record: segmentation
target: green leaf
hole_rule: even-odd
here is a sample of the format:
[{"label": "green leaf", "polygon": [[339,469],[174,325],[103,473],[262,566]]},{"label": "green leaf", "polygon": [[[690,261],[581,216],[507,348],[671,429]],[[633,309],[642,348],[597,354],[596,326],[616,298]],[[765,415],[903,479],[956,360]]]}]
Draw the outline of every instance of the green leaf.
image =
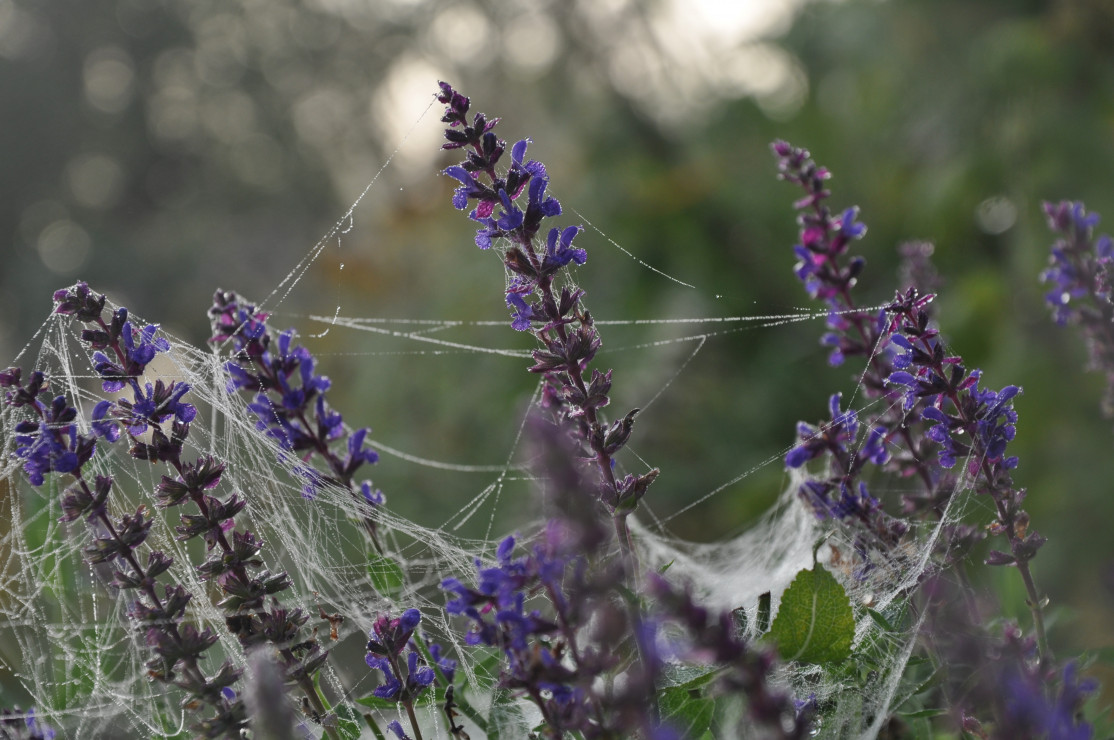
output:
[{"label": "green leaf", "polygon": [[767,632],[770,624],[771,596],[770,592],[764,592],[759,598],[756,619],[756,629],[759,634],[763,634]]},{"label": "green leaf", "polygon": [[936,708],[929,708],[907,713],[900,713],[900,716],[909,719],[929,718],[939,716],[947,713],[948,710]]},{"label": "green leaf", "polygon": [[867,613],[875,623],[885,631],[895,633],[899,631],[882,613],[868,607],[866,610]]},{"label": "green leaf", "polygon": [[335,713],[338,719],[337,728],[342,737],[346,740],[355,740],[360,737],[362,723],[360,715],[349,705],[343,704],[335,708]]},{"label": "green leaf", "polygon": [[769,633],[776,644],[779,652],[784,659],[810,663],[826,663],[843,661],[849,657],[855,625],[850,601],[844,589],[826,569],[817,563],[812,570],[801,570],[783,595],[778,613]]},{"label": "green leaf", "polygon": [[681,663],[667,663],[662,666],[662,672],[657,684],[659,689],[682,687],[690,689],[698,688],[708,683],[724,672],[724,668],[711,667],[704,665],[696,665]]},{"label": "green leaf", "polygon": [[356,703],[369,708],[387,711],[397,710],[399,706],[398,702],[394,700],[381,698],[373,695],[355,699]]},{"label": "green leaf", "polygon": [[700,691],[683,685],[662,690],[659,695],[659,705],[662,721],[677,731],[681,737],[699,738],[711,728],[715,712],[715,702]]},{"label": "green leaf", "polygon": [[384,556],[375,556],[368,562],[368,572],[370,581],[377,592],[386,598],[395,599],[400,595],[404,584],[404,574],[399,565],[393,560]]}]

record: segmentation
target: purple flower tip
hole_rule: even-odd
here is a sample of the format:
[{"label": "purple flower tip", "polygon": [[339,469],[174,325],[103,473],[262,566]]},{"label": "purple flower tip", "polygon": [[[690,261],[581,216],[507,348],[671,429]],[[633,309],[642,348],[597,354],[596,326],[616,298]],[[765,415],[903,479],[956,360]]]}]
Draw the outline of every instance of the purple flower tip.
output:
[{"label": "purple flower tip", "polygon": [[498,560],[504,564],[509,558],[514,548],[515,542],[514,536],[508,536],[498,546],[496,555]]},{"label": "purple flower tip", "polygon": [[786,455],[785,462],[787,467],[792,468],[799,468],[813,457],[812,451],[806,446],[798,446],[793,449]]},{"label": "purple flower tip", "polygon": [[412,608],[405,611],[400,618],[399,627],[408,632],[412,632],[417,626],[421,619],[421,613],[417,608]]}]

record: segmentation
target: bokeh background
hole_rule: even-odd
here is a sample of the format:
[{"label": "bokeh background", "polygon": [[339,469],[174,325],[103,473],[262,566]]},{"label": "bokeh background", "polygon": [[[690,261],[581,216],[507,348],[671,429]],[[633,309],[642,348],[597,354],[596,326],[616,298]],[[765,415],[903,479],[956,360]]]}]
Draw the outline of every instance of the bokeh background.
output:
[{"label": "bokeh background", "polygon": [[[1084,371],[1085,351],[1076,334],[1051,325],[1038,281],[1051,240],[1040,209],[1041,200],[1084,199],[1092,210],[1114,214],[1114,7],[1105,0],[847,0],[314,0],[0,0],[0,356],[7,365],[49,313],[51,291],[82,279],[142,317],[197,345],[206,341],[211,293],[220,286],[264,302],[279,326],[296,326],[336,385],[331,397],[353,425],[371,425],[379,443],[415,457],[455,464],[498,465],[510,454],[534,382],[518,359],[463,352],[321,323],[311,316],[375,318],[392,331],[415,329],[396,320],[506,321],[499,262],[473,246],[471,223],[448,204],[453,182],[436,173],[455,160],[439,151],[439,108],[431,102],[438,78],[452,81],[482,111],[503,117],[502,137],[534,139],[530,154],[545,161],[569,222],[592,224],[578,240],[592,255],[577,277],[598,320],[770,316],[812,307],[792,274],[794,189],[777,182],[768,143],[778,137],[809,148],[833,173],[834,206],[859,205],[870,231],[860,246],[869,263],[860,287],[865,303],[886,301],[898,283],[899,243],[930,240],[942,282],[936,310],[945,336],[991,387],[1023,384],[1016,451],[1034,525],[1050,539],[1034,567],[1059,619],[1053,640],[1062,655],[1114,643],[1114,502],[1110,481],[1114,424],[1098,410],[1103,378]],[[638,422],[632,449],[662,471],[645,515],[686,540],[713,541],[744,529],[787,485],[780,456],[793,441],[795,421],[823,419],[829,393],[853,391],[855,367],[828,368],[820,320],[769,327],[770,322],[601,326],[606,350],[598,362],[615,368],[615,409],[642,405],[666,388]],[[394,509],[432,527],[440,524],[488,486],[492,474],[445,471],[385,454],[375,477]],[[468,522],[478,535],[510,530],[533,515],[527,487],[508,486]],[[530,347],[506,325],[440,329],[428,336],[503,348]],[[1025,609],[1015,573],[972,569],[1024,621]],[[714,332],[689,362],[697,343],[666,340]],[[349,224],[333,227],[372,182]],[[739,476],[743,478],[695,506],[688,505]]]}]

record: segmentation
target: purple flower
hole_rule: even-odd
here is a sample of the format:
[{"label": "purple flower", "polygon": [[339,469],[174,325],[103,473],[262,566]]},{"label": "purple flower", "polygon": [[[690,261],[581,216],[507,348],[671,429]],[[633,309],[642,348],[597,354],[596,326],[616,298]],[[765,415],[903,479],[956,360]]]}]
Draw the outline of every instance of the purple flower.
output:
[{"label": "purple flower", "polygon": [[573,239],[583,228],[578,226],[571,226],[561,231],[556,228],[552,228],[548,235],[545,256],[543,262],[543,273],[556,270],[572,262],[581,265],[585,264],[588,255],[584,249],[574,248],[571,245]]},{"label": "purple flower", "polygon": [[513,310],[512,327],[517,331],[529,331],[532,327],[532,321],[534,316],[533,307],[524,300],[521,292],[514,290],[508,290],[506,297],[506,304]]},{"label": "purple flower", "polygon": [[[397,701],[410,707],[412,702],[434,682],[436,673],[419,654],[417,645],[410,639],[422,618],[418,609],[409,609],[397,618],[391,619],[389,615],[381,614],[374,623],[370,634],[365,661],[369,667],[381,671],[385,682],[373,691],[375,697]],[[440,646],[432,645],[429,650],[434,662],[443,668],[447,668],[446,677],[451,683],[455,662],[442,658]],[[408,649],[405,664],[400,659],[403,649]]]},{"label": "purple flower", "polygon": [[79,282],[72,287],[55,291],[53,298],[55,304],[55,313],[63,315],[72,315],[84,322],[93,321],[100,318],[107,298],[92,291],[85,282]]},{"label": "purple flower", "polygon": [[360,491],[365,503],[372,507],[377,507],[383,505],[386,499],[382,491],[373,488],[371,481],[363,481],[360,485]]},{"label": "purple flower", "polygon": [[380,614],[375,621],[369,634],[369,640],[367,644],[367,650],[369,654],[381,657],[397,657],[406,645],[421,619],[421,612],[417,609],[411,608],[398,617],[393,619],[387,614]]},{"label": "purple flower", "polygon": [[91,418],[91,427],[95,435],[104,438],[110,442],[115,442],[120,436],[120,427],[115,420],[109,417],[108,412],[116,406],[112,401],[102,400],[95,405]]},{"label": "purple flower", "polygon": [[[357,485],[353,480],[362,465],[377,463],[378,453],[363,445],[370,430],[363,428],[350,432],[345,428],[343,416],[326,402],[326,394],[332,385],[329,378],[316,372],[317,360],[307,348],[297,343],[293,329],[273,334],[266,324],[267,314],[233,292],[217,290],[210,313],[213,334],[210,342],[232,341],[233,357],[224,366],[227,373],[226,390],[231,393],[241,390],[256,394],[247,407],[257,418],[256,427],[277,442],[285,452],[298,453],[303,459],[292,467],[295,474],[303,478],[303,496],[312,499],[323,485],[330,483],[346,488],[357,504],[377,506],[385,502],[382,492],[371,490],[370,483]],[[375,547],[380,550],[374,519],[365,518],[364,525]],[[325,463],[323,471],[306,464],[311,456],[317,454]],[[332,443],[347,437],[343,455],[337,452]]]},{"label": "purple flower", "polygon": [[856,439],[859,425],[855,410],[840,411],[841,393],[830,395],[829,408],[832,420],[819,429],[801,421],[798,425],[798,436],[803,443],[789,452],[786,457],[786,466],[793,468],[799,467],[808,461],[827,453],[846,456],[850,452],[848,445]]},{"label": "purple flower", "polygon": [[94,370],[103,378],[102,389],[106,392],[118,392],[129,384],[135,386],[137,378],[141,376],[157,354],[168,352],[171,344],[163,337],[157,336],[158,325],[149,324],[138,330],[127,318],[127,308],[119,308],[114,313],[110,325],[105,325],[98,315],[96,320],[106,330],[86,329],[81,336],[95,349],[113,348],[118,359],[113,359],[100,350],[94,353]]},{"label": "purple flower", "polygon": [[398,721],[393,721],[388,724],[388,729],[400,740],[410,740],[409,736],[407,735]]},{"label": "purple flower", "polygon": [[217,290],[214,296],[214,304],[209,310],[211,329],[210,343],[223,343],[231,339],[236,353],[244,352],[248,356],[259,356],[265,349],[269,339],[265,322],[269,314],[258,311],[255,305],[248,302],[234,292]]},{"label": "purple flower", "polygon": [[[532,331],[543,347],[533,352],[535,364],[528,370],[545,375],[543,406],[551,411],[555,423],[580,440],[586,449],[581,456],[598,472],[599,500],[613,516],[617,530],[626,530],[625,516],[632,512],[658,473],[657,469],[621,478],[615,476],[614,457],[627,442],[637,409],[609,425],[596,412],[608,403],[611,373],[592,372],[592,381],[587,380],[587,368],[602,344],[588,311],[581,305],[582,291],[564,287],[559,291],[553,286],[559,270],[586,263],[587,251],[571,244],[582,228],[578,226],[551,227],[543,245],[536,238],[544,220],[562,214],[560,202],[546,194],[549,176],[543,163],[525,158],[529,140],[521,139],[511,149],[511,166],[502,178],[497,165],[507,146],[491,130],[495,124],[477,114],[470,127],[467,121],[468,100],[443,82],[437,99],[448,105],[442,120],[449,123],[444,148],[466,150],[466,161],[444,171],[462,184],[454,194],[454,206],[462,210],[471,199],[478,202],[470,217],[483,225],[476,235],[476,244],[486,250],[498,239],[508,240],[502,259],[509,278],[504,299],[512,314],[512,327],[519,331]],[[515,202],[525,189],[527,193],[525,211]],[[625,548],[630,538],[624,534],[619,537]]]},{"label": "purple flower", "polygon": [[171,419],[184,424],[191,422],[196,416],[196,408],[191,404],[181,401],[182,397],[190,391],[190,386],[183,382],[174,382],[167,384],[160,379],[154,384],[146,383],[142,389],[136,383],[133,387],[133,400],[129,401],[122,399],[116,402],[116,413],[127,426],[129,434],[136,437],[146,431],[149,424],[160,425]]},{"label": "purple flower", "polygon": [[1106,374],[1107,385],[1102,404],[1106,416],[1114,417],[1114,305],[1111,301],[1110,265],[1114,258],[1114,243],[1106,233],[1096,237],[1094,229],[1100,219],[1096,213],[1086,214],[1082,203],[1065,201],[1058,204],[1045,203],[1044,208],[1050,227],[1059,237],[1052,247],[1049,266],[1041,275],[1041,280],[1054,286],[1045,296],[1057,324],[1077,324],[1084,334],[1089,354],[1089,368]]},{"label": "purple flower", "polygon": [[[13,456],[23,460],[23,468],[33,486],[42,485],[48,472],[73,473],[92,457],[96,449],[95,436],[79,435],[76,422],[77,410],[67,403],[64,396],[56,396],[48,407],[36,398],[32,403],[41,418],[37,421],[20,421],[14,427],[16,448]],[[23,393],[11,390],[6,396],[9,405],[17,405],[12,401],[30,395],[30,389],[24,389]],[[37,380],[32,373],[32,384]]]},{"label": "purple flower", "polygon": [[441,670],[449,684],[452,684],[457,666],[457,662],[447,657],[442,655],[442,649],[441,645],[432,642],[427,645],[434,662]]},{"label": "purple flower", "polygon": [[[461,182],[461,186],[454,191],[452,202],[455,208],[462,210],[466,209],[469,200],[484,198],[490,198],[490,190],[479,183],[471,173],[461,166],[452,166],[443,171],[448,175]],[[473,219],[478,215],[473,213]]]},{"label": "purple flower", "polygon": [[383,673],[385,682],[375,689],[373,693],[377,698],[390,699],[396,698],[402,687],[402,682],[392,673],[391,663],[388,659],[374,656],[369,652],[365,658],[366,664],[371,668],[379,670]]}]

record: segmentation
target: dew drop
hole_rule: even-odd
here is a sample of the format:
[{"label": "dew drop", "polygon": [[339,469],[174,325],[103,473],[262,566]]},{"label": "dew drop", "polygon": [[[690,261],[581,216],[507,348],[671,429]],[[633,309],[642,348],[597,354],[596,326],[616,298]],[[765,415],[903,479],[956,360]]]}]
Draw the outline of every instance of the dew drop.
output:
[{"label": "dew drop", "polygon": [[338,268],[339,270],[343,270],[345,266],[344,263],[340,263]]},{"label": "dew drop", "polygon": [[[99,617],[97,611],[97,600],[95,596],[95,587],[93,593],[93,598],[91,599],[93,620],[95,623],[99,621]],[[90,563],[88,568],[89,572],[90,583],[96,586],[96,574],[94,570],[94,566]]]}]

